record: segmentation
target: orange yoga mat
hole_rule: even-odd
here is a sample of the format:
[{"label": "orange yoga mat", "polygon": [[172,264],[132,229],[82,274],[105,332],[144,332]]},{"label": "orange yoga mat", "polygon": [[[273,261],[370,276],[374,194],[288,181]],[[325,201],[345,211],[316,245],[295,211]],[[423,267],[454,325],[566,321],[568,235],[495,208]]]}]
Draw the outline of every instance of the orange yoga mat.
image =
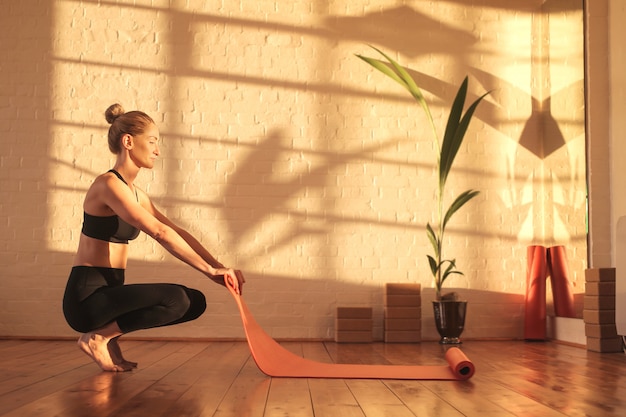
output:
[{"label": "orange yoga mat", "polygon": [[237,303],[252,356],[260,370],[267,375],[273,377],[333,378],[352,379],[350,378],[371,379],[439,380],[466,380],[472,377],[475,371],[474,365],[461,350],[455,347],[448,349],[445,355],[448,366],[415,366],[393,365],[343,364],[324,363],[306,359],[296,355],[282,347],[266,333],[255,320],[241,296],[237,294],[231,284],[227,282],[227,287]]}]

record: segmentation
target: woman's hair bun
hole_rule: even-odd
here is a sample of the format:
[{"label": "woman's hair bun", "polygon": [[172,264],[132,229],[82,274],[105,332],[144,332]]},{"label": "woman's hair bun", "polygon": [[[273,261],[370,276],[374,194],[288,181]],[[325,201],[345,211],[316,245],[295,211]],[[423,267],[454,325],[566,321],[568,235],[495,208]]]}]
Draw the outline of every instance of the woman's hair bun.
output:
[{"label": "woman's hair bun", "polygon": [[118,103],[117,103],[110,106],[109,106],[105,112],[105,117],[108,123],[111,124],[120,116],[125,113],[125,112],[122,106]]}]

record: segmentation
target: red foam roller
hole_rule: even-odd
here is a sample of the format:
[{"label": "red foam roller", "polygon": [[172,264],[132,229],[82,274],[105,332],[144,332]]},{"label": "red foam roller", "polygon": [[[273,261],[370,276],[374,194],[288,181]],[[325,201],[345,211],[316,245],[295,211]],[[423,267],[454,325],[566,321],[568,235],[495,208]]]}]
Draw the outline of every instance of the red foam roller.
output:
[{"label": "red foam roller", "polygon": [[527,247],[527,283],[525,305],[524,338],[528,340],[545,340],[546,336],[546,289],[547,267],[547,252],[545,247],[537,245]]},{"label": "red foam roller", "polygon": [[575,315],[573,289],[568,272],[566,251],[564,246],[555,246],[548,249],[548,266],[551,282],[555,312],[556,316],[563,317],[570,317],[574,319]]}]

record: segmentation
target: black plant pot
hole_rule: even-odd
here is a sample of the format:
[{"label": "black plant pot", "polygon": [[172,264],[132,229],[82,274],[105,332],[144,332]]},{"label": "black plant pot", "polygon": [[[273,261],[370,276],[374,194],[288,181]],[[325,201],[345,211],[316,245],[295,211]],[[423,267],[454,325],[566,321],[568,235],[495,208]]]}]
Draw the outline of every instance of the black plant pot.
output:
[{"label": "black plant pot", "polygon": [[467,306],[467,301],[433,301],[433,305],[434,317],[438,333],[441,337],[440,344],[460,344],[461,342],[459,338],[464,329]]}]

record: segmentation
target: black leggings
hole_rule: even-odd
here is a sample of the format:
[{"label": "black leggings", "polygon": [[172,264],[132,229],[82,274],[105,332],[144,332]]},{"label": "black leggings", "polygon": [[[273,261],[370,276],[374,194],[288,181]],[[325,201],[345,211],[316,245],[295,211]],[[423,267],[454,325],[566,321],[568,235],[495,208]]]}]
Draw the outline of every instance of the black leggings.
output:
[{"label": "black leggings", "polygon": [[176,284],[136,284],[124,285],[124,270],[103,267],[74,266],[71,271],[67,284],[63,301],[63,312],[68,323],[76,332],[87,333],[116,321],[121,331],[127,333],[133,331],[181,323],[198,318],[206,310],[206,299],[200,291]]}]

